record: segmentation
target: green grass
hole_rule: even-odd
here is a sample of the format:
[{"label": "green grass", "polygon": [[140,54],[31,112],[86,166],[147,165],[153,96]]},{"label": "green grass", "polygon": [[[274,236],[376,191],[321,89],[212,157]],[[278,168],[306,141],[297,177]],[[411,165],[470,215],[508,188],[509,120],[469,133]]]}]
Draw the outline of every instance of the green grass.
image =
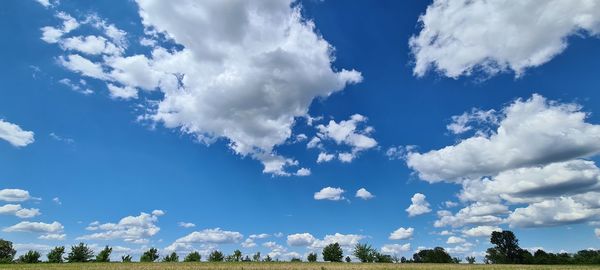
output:
[{"label": "green grass", "polygon": [[490,270],[519,269],[532,270],[557,269],[572,270],[600,269],[600,266],[582,265],[501,265],[433,264],[373,264],[351,263],[291,263],[287,262],[275,263],[204,263],[95,263],[71,264],[67,263],[61,264],[48,264],[44,263],[36,264],[18,264],[4,265],[0,264],[0,269],[53,270],[63,269],[68,270],[169,270],[201,270],[205,269],[226,270],[257,270],[261,269],[270,270],[332,270],[353,269],[357,270],[364,269],[384,270],[389,269],[409,270],[413,269],[418,270],[431,270],[454,269],[477,270]]}]

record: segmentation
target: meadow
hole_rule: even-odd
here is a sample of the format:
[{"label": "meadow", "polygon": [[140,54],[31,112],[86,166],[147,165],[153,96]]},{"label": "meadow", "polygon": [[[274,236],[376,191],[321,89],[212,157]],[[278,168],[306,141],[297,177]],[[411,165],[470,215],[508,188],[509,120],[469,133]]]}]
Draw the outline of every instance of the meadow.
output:
[{"label": "meadow", "polygon": [[268,263],[262,262],[254,262],[234,263],[230,262],[216,263],[203,262],[201,263],[73,263],[51,264],[44,263],[34,264],[10,264],[4,265],[0,264],[0,269],[52,270],[127,270],[131,269],[136,270],[200,270],[204,269],[227,270],[257,270],[261,269],[272,270],[340,270],[344,269],[367,270],[390,270],[394,269],[405,270],[431,270],[454,269],[477,270],[487,270],[522,269],[529,270],[560,269],[569,270],[600,269],[600,266],[588,265],[517,265],[453,264],[389,264],[367,263],[310,263],[272,262]]}]

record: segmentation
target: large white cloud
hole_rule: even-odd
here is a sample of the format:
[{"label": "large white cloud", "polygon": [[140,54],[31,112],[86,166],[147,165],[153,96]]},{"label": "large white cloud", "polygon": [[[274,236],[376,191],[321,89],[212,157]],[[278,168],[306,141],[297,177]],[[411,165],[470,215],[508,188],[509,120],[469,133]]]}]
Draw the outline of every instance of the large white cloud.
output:
[{"label": "large white cloud", "polygon": [[411,244],[409,243],[405,243],[407,244],[388,244],[384,245],[381,247],[381,251],[382,253],[391,254],[397,255],[404,252],[410,251],[411,247]]},{"label": "large white cloud", "polygon": [[1,201],[14,202],[20,202],[28,200],[32,198],[27,190],[17,189],[4,189],[0,190],[0,199]]},{"label": "large white cloud", "polygon": [[435,69],[446,76],[456,78],[462,75],[469,75],[473,72],[479,70],[491,75],[508,70],[514,71],[520,77],[526,69],[544,64],[567,48],[567,38],[572,35],[587,36],[597,36],[600,31],[600,5],[597,1],[577,0],[566,1],[560,0],[536,1],[537,0],[509,1],[435,0],[419,18],[422,29],[418,35],[411,37],[409,44],[415,59],[414,75],[423,76],[429,69]]},{"label": "large white cloud", "polygon": [[187,244],[196,243],[210,243],[214,244],[235,243],[240,241],[243,239],[243,235],[241,233],[233,231],[226,231],[219,228],[213,229],[205,229],[201,231],[196,231],[189,234],[176,240],[176,242],[181,243],[189,243]]},{"label": "large white cloud", "polygon": [[579,223],[591,220],[597,220],[600,214],[600,208],[591,208],[580,202],[570,197],[558,197],[560,198],[546,200],[528,205],[527,207],[515,209],[513,213],[509,216],[508,220],[513,227],[531,227],[550,226],[577,223]]},{"label": "large white cloud", "polygon": [[391,233],[389,237],[390,240],[404,240],[408,239],[412,237],[414,232],[414,228],[410,227],[408,228],[400,227],[400,228]]},{"label": "large white cloud", "polygon": [[[333,69],[333,47],[318,34],[313,23],[302,18],[300,10],[292,1],[206,1],[200,2],[185,0],[170,2],[138,0],[139,12],[146,31],[145,44],[152,46],[150,55],[108,55],[116,50],[107,49],[107,41],[101,51],[100,41],[89,53],[106,53],[101,61],[95,62],[76,54],[61,57],[59,62],[67,68],[86,76],[106,81],[110,86],[111,96],[123,99],[137,98],[137,90],[161,90],[162,98],[150,104],[146,114],[138,119],[158,123],[194,136],[197,140],[207,144],[223,137],[235,153],[260,160],[264,166],[263,172],[278,175],[308,175],[308,169],[299,169],[292,174],[287,168],[299,165],[297,161],[277,154],[276,147],[286,142],[292,135],[292,128],[297,117],[308,117],[308,107],[315,98],[324,98],[352,83],[360,82],[362,78],[360,72]],[[125,35],[115,27],[97,19],[86,22],[99,24],[105,35],[120,34],[121,40]],[[174,43],[180,45],[175,49],[162,47],[158,44]],[[56,42],[64,38],[61,32],[52,39],[44,39]],[[123,47],[113,40],[117,47]]]},{"label": "large white cloud", "polygon": [[374,198],[375,196],[367,190],[364,188],[360,188],[360,189],[356,191],[355,197],[360,198],[364,200],[368,200]]},{"label": "large white cloud", "polygon": [[164,214],[164,212],[160,210],[155,210],[150,214],[142,212],[137,216],[128,216],[120,219],[118,223],[105,223],[93,222],[85,229],[92,231],[101,231],[99,232],[85,235],[78,237],[78,239],[87,240],[105,240],[120,239],[127,242],[138,243],[147,243],[151,237],[158,233],[161,229],[156,224],[158,221],[158,217]]},{"label": "large white cloud", "polygon": [[411,205],[404,211],[407,211],[410,217],[419,215],[431,212],[430,204],[426,201],[426,196],[420,193],[416,193],[412,196],[411,201]]},{"label": "large white cloud", "polygon": [[438,211],[438,215],[439,219],[434,222],[434,227],[442,227],[446,226],[459,227],[466,225],[484,225],[497,224],[503,222],[503,218],[498,216],[509,214],[509,210],[507,206],[499,203],[487,203],[477,202],[459,210],[456,214],[452,214],[451,212],[446,210]]},{"label": "large white cloud", "polygon": [[309,246],[315,242],[316,238],[312,235],[309,233],[300,233],[296,234],[292,234],[287,236],[287,244],[291,246]]},{"label": "large white cloud", "polygon": [[347,248],[354,247],[361,240],[366,237],[362,235],[352,234],[346,234],[336,233],[333,235],[327,235],[322,239],[316,239],[310,247],[314,249],[324,248],[326,246],[330,244],[337,243],[341,246]]},{"label": "large white cloud", "polygon": [[0,214],[9,214],[14,215],[20,218],[31,218],[37,216],[41,214],[38,208],[24,208],[19,204],[5,204],[7,205],[0,206]]},{"label": "large white cloud", "polygon": [[317,192],[315,192],[314,197],[315,200],[330,200],[335,201],[344,200],[345,198],[342,194],[346,191],[340,188],[326,187]]},{"label": "large white cloud", "polygon": [[44,233],[59,233],[64,230],[64,226],[60,223],[56,221],[52,223],[34,222],[23,221],[17,224],[8,227],[3,229],[4,232],[21,232]]},{"label": "large white cloud", "polygon": [[[343,145],[347,146],[351,149],[346,152],[339,152],[337,156],[340,161],[345,162],[350,162],[361,152],[373,148],[377,146],[377,141],[370,136],[374,129],[370,126],[360,127],[360,125],[368,120],[365,116],[358,114],[353,114],[349,120],[342,120],[339,123],[331,119],[327,125],[321,124],[316,127],[318,131],[317,135],[311,140],[307,146],[309,148],[315,147],[318,144],[323,147],[322,143],[328,140],[332,140],[338,145]],[[330,161],[333,157],[333,154],[329,154],[322,152],[318,155],[317,163]]]},{"label": "large white cloud", "polygon": [[16,147],[23,147],[28,145],[34,142],[34,132],[24,130],[19,126],[15,124],[8,122],[3,119],[0,119],[0,139],[4,140],[8,142],[12,145]]},{"label": "large white cloud", "polygon": [[461,141],[457,144],[424,153],[411,152],[407,156],[407,165],[418,172],[420,178],[431,182],[444,181],[459,181],[465,178],[475,178],[487,175],[493,175],[505,170],[569,160],[575,158],[589,156],[600,152],[600,126],[585,122],[587,114],[581,111],[580,105],[550,101],[536,94],[526,100],[518,99],[502,110],[501,119],[495,131],[491,135],[479,134]]},{"label": "large white cloud", "polygon": [[490,237],[491,233],[495,231],[499,232],[503,231],[500,227],[494,226],[487,226],[483,225],[485,226],[479,226],[463,230],[463,234],[466,236],[471,237]]}]

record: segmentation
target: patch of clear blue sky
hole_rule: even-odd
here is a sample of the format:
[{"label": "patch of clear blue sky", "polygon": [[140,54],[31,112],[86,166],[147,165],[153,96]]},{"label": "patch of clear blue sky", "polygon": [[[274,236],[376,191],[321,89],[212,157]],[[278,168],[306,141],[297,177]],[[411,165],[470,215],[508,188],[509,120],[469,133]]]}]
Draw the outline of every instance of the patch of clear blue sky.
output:
[{"label": "patch of clear blue sky", "polygon": [[[529,69],[522,78],[515,79],[513,74],[504,74],[482,81],[471,78],[449,79],[430,74],[420,79],[413,77],[408,39],[417,32],[417,19],[429,3],[425,1],[365,1],[302,1],[304,17],[315,21],[318,30],[336,49],[336,68],[353,68],[363,73],[364,81],[326,99],[314,101],[309,114],[342,120],[357,112],[367,117],[381,149],[366,152],[349,165],[336,162],[316,164],[317,150],[307,150],[303,144],[282,146],[279,151],[293,156],[312,169],[312,175],[307,177],[273,177],[261,173],[262,165],[253,159],[236,157],[222,140],[208,147],[194,142],[190,137],[159,126],[154,130],[136,122],[135,101],[117,101],[110,99],[103,83],[91,79],[87,80],[95,95],[83,96],[58,83],[61,78],[79,78],[56,63],[61,50],[40,40],[40,27],[57,24],[52,12],[33,1],[5,1],[0,8],[0,32],[4,40],[0,45],[0,117],[35,132],[35,144],[18,149],[0,141],[0,188],[23,188],[44,200],[24,204],[41,209],[42,215],[32,220],[45,222],[60,221],[69,237],[64,243],[73,243],[76,236],[86,233],[85,227],[90,221],[115,222],[125,216],[162,208],[167,214],[159,218],[160,231],[151,244],[162,248],[193,230],[177,227],[179,221],[194,222],[199,229],[220,227],[245,234],[282,232],[286,234],[308,232],[320,238],[327,234],[341,233],[369,235],[367,241],[377,246],[389,243],[407,243],[387,239],[389,233],[402,226],[416,228],[412,246],[446,246],[444,237],[433,235],[434,213],[445,200],[454,200],[459,186],[448,184],[429,184],[415,178],[401,160],[389,161],[383,153],[391,145],[418,145],[421,152],[453,144],[458,138],[449,135],[445,128],[452,116],[474,108],[497,109],[517,98],[539,93],[550,99],[579,102],[591,114],[589,122],[599,123],[600,39],[570,38],[568,49],[541,67]],[[107,1],[83,2],[62,1],[60,8],[73,14],[96,13],[127,32],[132,52],[144,50],[135,43],[143,32],[135,3]],[[542,246],[553,251],[599,247],[586,224],[551,228],[515,229],[524,247]],[[342,187],[350,198],[358,188],[365,187],[377,197],[368,201],[353,199],[349,202],[314,201],[313,193],[326,186]],[[409,218],[404,210],[415,192],[425,193],[434,211],[430,214]],[[35,234],[0,232],[0,237],[23,243],[59,244],[64,242],[38,241]],[[0,216],[0,228],[12,225],[21,220],[11,216]],[[51,139],[50,132],[72,139],[76,142],[69,144]],[[299,133],[310,130],[300,121],[294,132]],[[118,241],[88,241],[101,244],[128,245]],[[60,197],[62,206],[51,203],[52,197]],[[226,244],[222,249],[228,251],[239,246]],[[477,250],[482,250],[488,246],[484,238]],[[277,240],[285,245],[285,237]],[[251,250],[267,250],[259,246]]]}]

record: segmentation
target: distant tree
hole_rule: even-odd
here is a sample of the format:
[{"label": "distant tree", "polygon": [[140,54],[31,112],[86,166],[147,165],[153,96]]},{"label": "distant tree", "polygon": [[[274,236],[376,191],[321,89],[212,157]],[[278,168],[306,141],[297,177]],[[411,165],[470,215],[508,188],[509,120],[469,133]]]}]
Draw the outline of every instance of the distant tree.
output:
[{"label": "distant tree", "polygon": [[41,255],[38,251],[30,250],[28,252],[20,256],[19,255],[18,262],[21,263],[39,263]]},{"label": "distant tree", "polygon": [[50,263],[62,263],[63,261],[63,256],[65,252],[65,247],[63,246],[56,246],[58,247],[54,247],[47,255],[48,261]]},{"label": "distant tree", "polygon": [[348,264],[349,263],[351,262],[351,258],[348,256],[346,256],[345,260]]},{"label": "distant tree", "polygon": [[453,263],[459,264],[462,260],[461,259],[457,257],[453,257],[452,259]]},{"label": "distant tree", "polygon": [[[525,251],[520,248],[518,244],[518,240],[512,231],[501,231],[503,232],[494,231],[491,235],[490,242],[495,245],[495,247],[487,249],[487,255],[484,257],[490,262],[496,264],[516,264],[523,263],[529,258],[527,257],[532,257],[530,253]],[[529,256],[526,254],[529,253]]]},{"label": "distant tree", "polygon": [[176,252],[172,252],[171,254],[164,257],[162,261],[163,262],[179,262],[179,257]]},{"label": "distant tree", "polygon": [[155,248],[150,248],[150,249],[144,252],[140,258],[140,262],[152,262],[156,261],[159,257],[158,250]]},{"label": "distant tree", "polygon": [[184,262],[200,262],[201,260],[201,255],[196,251],[195,251],[186,255],[185,259],[184,257]]},{"label": "distant tree", "polygon": [[310,262],[316,262],[317,260],[317,254],[315,253],[309,253],[307,257],[307,261]]},{"label": "distant tree", "polygon": [[263,262],[271,262],[274,260],[269,256],[271,255],[266,254],[268,255],[264,258],[266,259],[263,259]]},{"label": "distant tree", "polygon": [[384,254],[378,253],[380,252],[375,252],[375,262],[380,263],[393,263],[393,259],[391,255]]},{"label": "distant tree", "polygon": [[407,263],[407,259],[403,256],[400,258],[400,263]]},{"label": "distant tree", "polygon": [[0,239],[0,264],[5,263],[12,263],[13,260],[16,253],[16,251],[13,247],[12,242],[4,240],[5,239]]},{"label": "distant tree", "polygon": [[366,263],[370,263],[375,261],[376,257],[376,250],[371,247],[371,245],[365,244],[357,243],[354,248],[353,253],[354,256],[358,258],[361,262]]},{"label": "distant tree", "polygon": [[330,244],[324,247],[322,253],[324,261],[337,262],[342,262],[343,256],[343,252],[339,244],[336,242],[337,243]]},{"label": "distant tree", "polygon": [[211,262],[222,262],[224,260],[224,256],[223,253],[217,250],[215,250],[209,254],[208,261]]},{"label": "distant tree", "polygon": [[80,244],[71,247],[71,252],[69,252],[66,259],[69,263],[78,262],[86,262],[90,261],[90,259],[94,257],[94,253],[93,252],[88,246],[83,243],[78,243]]},{"label": "distant tree", "polygon": [[233,256],[236,262],[242,261],[241,260],[242,256],[242,252],[239,250],[235,250],[233,254]]},{"label": "distant tree", "polygon": [[127,263],[132,262],[132,257],[129,255],[125,255],[121,256],[121,258],[122,262]]},{"label": "distant tree", "polygon": [[258,252],[254,254],[253,257],[253,261],[257,262],[260,261],[261,255],[261,254],[262,253]]},{"label": "distant tree", "polygon": [[292,262],[301,262],[303,261],[299,258],[293,258],[289,261]]},{"label": "distant tree", "polygon": [[246,262],[250,262],[251,260],[247,254],[242,261]]},{"label": "distant tree", "polygon": [[472,256],[469,256],[465,257],[465,260],[470,264],[474,264],[476,260],[476,258]]},{"label": "distant tree", "polygon": [[392,258],[393,262],[396,263],[400,263],[401,260],[400,257],[399,257],[396,255],[395,254]]},{"label": "distant tree", "polygon": [[413,261],[416,263],[453,263],[453,258],[441,247],[436,247],[433,249],[425,249],[418,252],[413,255]]},{"label": "distant tree", "polygon": [[96,262],[110,262],[110,255],[112,252],[112,248],[108,246],[104,246],[106,247],[101,251],[100,251],[96,257]]}]

